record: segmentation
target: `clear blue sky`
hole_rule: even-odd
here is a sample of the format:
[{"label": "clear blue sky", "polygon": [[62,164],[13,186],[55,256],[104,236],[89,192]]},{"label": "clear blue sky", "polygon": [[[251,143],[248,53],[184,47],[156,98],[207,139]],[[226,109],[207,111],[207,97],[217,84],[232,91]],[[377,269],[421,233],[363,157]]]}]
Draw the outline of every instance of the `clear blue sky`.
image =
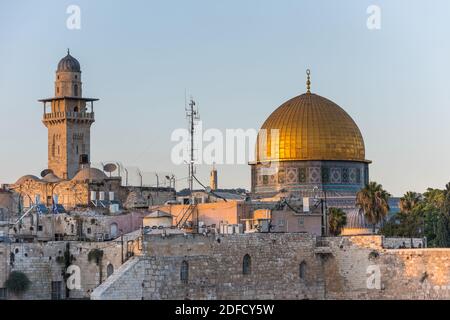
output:
[{"label": "clear blue sky", "polygon": [[[450,1],[422,1],[316,1],[264,1],[260,0],[198,1],[0,1],[0,116],[1,183],[12,182],[26,173],[39,174],[47,162],[47,131],[41,122],[42,106],[35,100],[53,95],[54,70],[68,47],[82,65],[84,96],[101,98],[96,107],[96,119],[92,131],[92,158],[94,162],[116,160],[148,172],[174,172],[179,179],[188,175],[185,167],[173,165],[170,160],[170,134],[174,129],[186,126],[184,115],[184,93],[186,88],[198,101],[205,128],[258,128],[269,114],[283,102],[305,91],[305,68],[312,68],[312,91],[337,102],[354,118],[363,134],[366,145],[366,157],[372,161],[370,178],[381,183],[393,194],[400,195],[408,190],[424,191],[426,187],[441,187],[450,180],[450,80]],[[219,166],[219,187],[250,187],[250,171],[247,165]],[[81,7],[81,30],[66,29],[66,7],[72,3]],[[373,3],[381,7],[381,30],[368,30],[366,8]],[[209,167],[199,167],[198,175],[207,183]]]}]

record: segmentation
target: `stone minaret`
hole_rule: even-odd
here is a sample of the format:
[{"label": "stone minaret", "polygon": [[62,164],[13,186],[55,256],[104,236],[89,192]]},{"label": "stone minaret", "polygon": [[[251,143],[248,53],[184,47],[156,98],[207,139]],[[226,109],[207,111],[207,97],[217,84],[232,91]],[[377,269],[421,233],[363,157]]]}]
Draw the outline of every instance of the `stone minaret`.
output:
[{"label": "stone minaret", "polygon": [[99,99],[82,98],[82,88],[80,64],[68,51],[67,55],[59,62],[56,73],[55,90],[55,94],[53,98],[39,100],[44,106],[43,124],[48,128],[48,169],[52,170],[54,174],[63,179],[71,179],[84,166],[89,166],[90,160],[90,128],[94,120],[93,102]]}]

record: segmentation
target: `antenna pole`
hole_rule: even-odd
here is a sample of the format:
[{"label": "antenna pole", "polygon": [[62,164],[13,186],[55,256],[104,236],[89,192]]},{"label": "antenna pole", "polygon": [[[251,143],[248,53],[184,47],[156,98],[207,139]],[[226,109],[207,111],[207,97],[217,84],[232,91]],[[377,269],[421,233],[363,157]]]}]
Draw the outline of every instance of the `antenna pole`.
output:
[{"label": "antenna pole", "polygon": [[190,120],[190,137],[191,139],[190,144],[191,142],[190,149],[190,163],[189,170],[190,174],[189,177],[189,187],[192,195],[193,189],[194,161],[194,110],[195,102],[191,99],[189,106],[190,108],[190,115],[191,113]]},{"label": "antenna pole", "polygon": [[194,165],[194,143],[195,125],[195,121],[198,120],[198,111],[194,108],[196,105],[195,101],[191,98],[187,109],[186,110],[186,116],[188,120],[189,124],[190,142],[190,149],[189,170],[188,181],[190,193],[191,195],[191,203],[193,203],[192,195],[193,191],[193,187]]}]

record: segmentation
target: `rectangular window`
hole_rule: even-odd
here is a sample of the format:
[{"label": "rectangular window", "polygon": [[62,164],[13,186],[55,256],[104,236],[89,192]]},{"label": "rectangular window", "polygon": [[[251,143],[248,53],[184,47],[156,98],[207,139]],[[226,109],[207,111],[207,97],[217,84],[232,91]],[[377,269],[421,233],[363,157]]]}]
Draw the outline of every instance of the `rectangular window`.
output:
[{"label": "rectangular window", "polygon": [[54,300],[61,300],[62,298],[62,281],[52,281],[51,284],[51,299]]},{"label": "rectangular window", "polygon": [[268,184],[269,180],[269,176],[267,175],[263,175],[263,184],[266,185]]},{"label": "rectangular window", "polygon": [[43,231],[43,227],[44,226],[40,225],[39,224],[37,232],[38,231]]},{"label": "rectangular window", "polygon": [[283,219],[279,219],[278,222],[278,226],[282,227],[283,225],[284,227],[284,220]]},{"label": "rectangular window", "polygon": [[87,228],[87,233],[90,234],[91,234],[91,228]]},{"label": "rectangular window", "polygon": [[298,220],[299,227],[300,226],[304,226],[304,218],[302,217],[301,216]]}]

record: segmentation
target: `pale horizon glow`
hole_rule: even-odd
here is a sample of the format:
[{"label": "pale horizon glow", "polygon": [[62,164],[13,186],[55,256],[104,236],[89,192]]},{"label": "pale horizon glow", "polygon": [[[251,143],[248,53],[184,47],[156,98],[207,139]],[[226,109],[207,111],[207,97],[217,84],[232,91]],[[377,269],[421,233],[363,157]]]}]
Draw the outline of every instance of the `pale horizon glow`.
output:
[{"label": "pale horizon glow", "polygon": [[[427,2],[417,0],[389,1],[385,0],[313,1],[288,0],[172,1],[58,1],[1,1],[0,6],[0,95],[1,99],[0,136],[1,164],[0,183],[12,183],[25,174],[38,175],[47,165],[47,130],[42,123],[42,105],[36,100],[53,95],[56,65],[69,49],[82,65],[83,96],[101,99],[95,104],[96,120],[92,127],[91,150],[93,163],[120,162],[130,167],[139,167],[151,181],[154,172],[173,173],[178,180],[177,189],[186,188],[187,165],[173,165],[170,158],[172,146],[171,134],[175,129],[187,127],[184,111],[186,91],[197,99],[204,128],[231,129],[258,129],[269,115],[285,101],[306,91],[305,69],[311,69],[311,91],[332,100],[346,110],[361,130],[366,145],[366,159],[371,160],[370,179],[379,182],[393,195],[400,196],[408,190],[424,192],[427,187],[443,188],[450,179],[450,93],[447,82],[450,71],[450,42],[448,38],[450,2],[443,0]],[[217,165],[220,188],[250,188],[250,167],[246,165],[225,165]],[[81,7],[81,30],[70,30],[66,28],[67,8],[70,4]],[[367,30],[367,7],[374,4],[381,8],[381,30]],[[196,175],[208,185],[210,165],[200,165]]]}]

